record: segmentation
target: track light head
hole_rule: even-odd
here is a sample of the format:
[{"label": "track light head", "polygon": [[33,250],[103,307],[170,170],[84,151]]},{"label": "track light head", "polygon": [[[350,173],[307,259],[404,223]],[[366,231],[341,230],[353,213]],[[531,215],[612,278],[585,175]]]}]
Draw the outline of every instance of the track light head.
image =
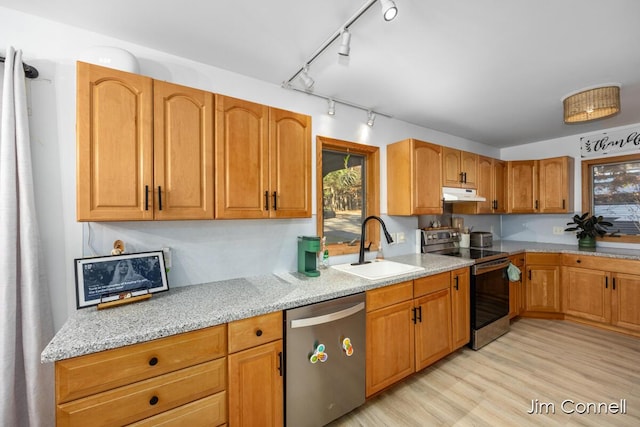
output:
[{"label": "track light head", "polygon": [[396,17],[397,13],[397,8],[395,4],[392,0],[380,0],[380,3],[382,10],[383,17],[385,21],[390,21],[394,19]]},{"label": "track light head", "polygon": [[306,65],[300,73],[299,77],[305,87],[307,91],[311,90],[315,82],[309,75],[308,72],[308,68]]},{"label": "track light head", "polygon": [[350,50],[350,43],[351,35],[349,31],[345,28],[342,33],[341,38],[341,44],[339,48],[338,54],[342,56],[349,56]]},{"label": "track light head", "polygon": [[373,127],[376,116],[374,112],[370,111],[368,111],[367,114],[367,124],[369,127]]},{"label": "track light head", "polygon": [[328,102],[328,115],[332,116],[335,115],[335,101],[331,99],[329,99]]}]

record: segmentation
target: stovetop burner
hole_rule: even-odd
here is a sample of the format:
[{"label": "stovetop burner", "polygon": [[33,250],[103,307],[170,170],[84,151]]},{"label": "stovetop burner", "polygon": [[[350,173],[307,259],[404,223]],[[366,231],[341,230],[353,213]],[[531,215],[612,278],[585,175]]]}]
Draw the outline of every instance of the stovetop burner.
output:
[{"label": "stovetop burner", "polygon": [[497,251],[481,248],[465,248],[456,247],[452,248],[444,249],[440,250],[431,252],[428,253],[450,256],[454,256],[466,259],[487,261],[505,257],[508,255],[504,252]]}]

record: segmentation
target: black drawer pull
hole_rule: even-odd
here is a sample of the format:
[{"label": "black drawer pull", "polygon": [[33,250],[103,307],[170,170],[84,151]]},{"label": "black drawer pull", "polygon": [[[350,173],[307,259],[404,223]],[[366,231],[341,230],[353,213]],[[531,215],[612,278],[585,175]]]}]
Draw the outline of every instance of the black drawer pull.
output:
[{"label": "black drawer pull", "polygon": [[256,332],[256,336],[260,337],[261,335],[262,337],[263,331],[260,329],[258,329]]},{"label": "black drawer pull", "polygon": [[459,278],[457,275],[455,278],[455,289],[458,290],[459,290]]},{"label": "black drawer pull", "polygon": [[265,199],[265,203],[264,208],[267,212],[269,209],[269,195],[268,191],[265,191],[264,197]]},{"label": "black drawer pull", "polygon": [[281,377],[283,376],[283,354],[284,353],[280,352],[278,354],[278,368],[277,368]]},{"label": "black drawer pull", "polygon": [[578,259],[577,258],[576,263],[580,264],[578,263],[581,263],[581,261],[582,260]]},{"label": "black drawer pull", "polygon": [[277,193],[275,190],[273,193],[273,209],[276,210],[277,210]]},{"label": "black drawer pull", "polygon": [[149,404],[153,406],[154,405],[155,405],[159,402],[159,398],[157,396],[153,396],[149,401]]},{"label": "black drawer pull", "polygon": [[158,358],[157,357],[153,357],[148,361],[150,362],[148,362],[150,366],[154,366],[157,365],[158,361]]},{"label": "black drawer pull", "polygon": [[161,211],[163,209],[162,206],[162,197],[161,186],[158,186],[158,194],[159,210]]},{"label": "black drawer pull", "polygon": [[147,185],[145,185],[145,208],[143,209],[148,210],[149,208],[149,186]]},{"label": "black drawer pull", "polygon": [[607,290],[608,286],[608,278],[609,277],[605,276],[605,287]]}]

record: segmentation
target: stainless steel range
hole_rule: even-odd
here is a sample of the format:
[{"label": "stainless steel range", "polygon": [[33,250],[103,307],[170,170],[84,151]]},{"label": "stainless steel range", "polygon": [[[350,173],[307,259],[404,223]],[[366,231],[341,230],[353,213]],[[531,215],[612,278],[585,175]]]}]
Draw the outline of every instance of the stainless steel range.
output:
[{"label": "stainless steel range", "polygon": [[471,268],[471,280],[470,299],[471,339],[469,346],[476,350],[509,331],[510,325],[508,314],[509,310],[509,282],[507,272],[509,261],[507,253],[484,248],[459,248],[460,234],[457,229],[439,229],[418,230],[417,239],[420,252],[450,256],[455,256],[476,262]]}]

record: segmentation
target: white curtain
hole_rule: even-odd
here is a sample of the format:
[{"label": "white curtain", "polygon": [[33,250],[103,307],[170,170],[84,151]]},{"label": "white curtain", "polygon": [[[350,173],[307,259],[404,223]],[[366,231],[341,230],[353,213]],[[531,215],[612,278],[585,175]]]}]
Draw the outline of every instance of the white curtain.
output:
[{"label": "white curtain", "polygon": [[21,52],[9,47],[6,52],[4,67],[0,67],[3,77],[0,110],[0,358],[0,426],[54,426],[53,365],[40,363],[40,354],[53,335],[52,317],[47,285],[40,262],[41,252],[34,197],[25,82]]}]

